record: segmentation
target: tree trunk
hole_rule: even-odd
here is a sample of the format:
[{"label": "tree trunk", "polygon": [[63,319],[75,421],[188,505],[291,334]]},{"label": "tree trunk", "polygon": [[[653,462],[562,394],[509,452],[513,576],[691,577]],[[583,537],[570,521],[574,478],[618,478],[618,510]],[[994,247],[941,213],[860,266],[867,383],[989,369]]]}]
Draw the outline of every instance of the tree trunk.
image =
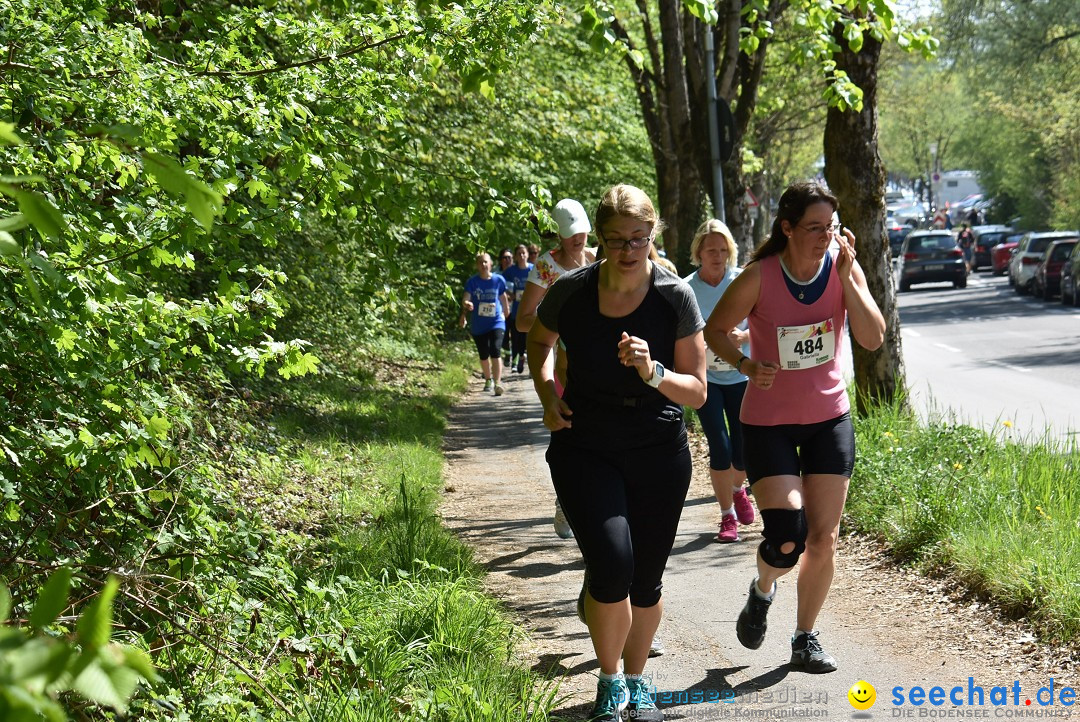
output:
[{"label": "tree trunk", "polygon": [[770,202],[769,190],[765,180],[765,175],[759,172],[751,184],[751,190],[758,202],[758,206],[751,209],[752,228],[751,241],[751,250],[760,245],[767,234],[771,231],[771,227],[767,226],[770,220],[769,206]]},{"label": "tree trunk", "polygon": [[745,265],[753,249],[753,241],[751,233],[751,217],[744,199],[747,183],[742,170],[742,165],[737,146],[731,160],[723,164],[724,201],[726,221],[738,248],[740,265]]},{"label": "tree trunk", "polygon": [[668,226],[663,235],[665,252],[668,258],[682,270],[690,271],[689,252],[693,235],[702,220],[702,208],[704,200],[702,183],[695,172],[693,163],[657,163],[658,212]]},{"label": "tree trunk", "polygon": [[845,71],[864,92],[862,112],[828,108],[824,139],[825,176],[831,190],[839,200],[841,222],[856,235],[856,254],[867,278],[868,287],[884,316],[887,325],[884,343],[877,351],[867,351],[852,340],[858,411],[865,414],[876,405],[887,404],[903,398],[904,376],[899,321],[892,277],[891,258],[884,220],[885,170],[878,151],[877,114],[877,74],[881,45],[866,32],[864,45],[859,52],[851,52],[838,24],[833,36],[843,50],[834,56],[838,70]]}]

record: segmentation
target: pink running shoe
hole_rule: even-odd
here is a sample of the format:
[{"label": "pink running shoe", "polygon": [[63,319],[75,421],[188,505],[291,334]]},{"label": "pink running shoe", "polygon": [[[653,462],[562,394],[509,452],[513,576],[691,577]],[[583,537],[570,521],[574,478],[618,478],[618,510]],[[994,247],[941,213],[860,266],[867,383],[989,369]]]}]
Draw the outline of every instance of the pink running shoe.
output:
[{"label": "pink running shoe", "polygon": [[755,513],[753,503],[749,498],[745,488],[741,488],[733,493],[733,501],[737,519],[740,524],[745,525],[751,524],[755,519]]},{"label": "pink running shoe", "polygon": [[738,528],[738,521],[736,515],[725,514],[722,519],[719,530],[715,539],[721,543],[730,543],[739,541]]}]

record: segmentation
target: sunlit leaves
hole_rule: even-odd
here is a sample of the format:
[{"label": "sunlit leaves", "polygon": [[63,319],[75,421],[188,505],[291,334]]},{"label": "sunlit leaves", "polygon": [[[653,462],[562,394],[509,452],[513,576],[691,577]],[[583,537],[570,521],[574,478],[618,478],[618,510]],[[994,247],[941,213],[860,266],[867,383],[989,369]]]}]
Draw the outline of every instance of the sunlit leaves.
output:
[{"label": "sunlit leaves", "polygon": [[15,131],[15,124],[7,122],[0,122],[0,144],[7,145],[19,145],[22,141]]},{"label": "sunlit leaves", "polygon": [[[109,569],[136,559],[161,581],[184,570],[184,583],[158,602],[202,606],[191,586],[193,564],[216,570],[222,556],[203,562],[201,555],[234,530],[215,518],[221,506],[211,491],[167,516],[154,507],[188,497],[177,490],[204,482],[191,461],[211,443],[192,430],[201,403],[228,397],[257,375],[291,378],[319,372],[323,349],[291,337],[321,334],[362,340],[371,328],[438,323],[450,260],[511,230],[525,234],[552,175],[488,164],[506,137],[476,144],[448,122],[420,128],[417,117],[446,103],[478,104],[477,119],[487,121],[515,54],[537,37],[547,3],[506,0],[465,5],[430,3],[420,16],[411,3],[303,5],[256,3],[132,5],[59,1],[13,4],[4,29],[21,40],[6,76],[9,111],[0,125],[0,185],[0,367],[18,383],[0,398],[2,457],[0,543],[28,558],[69,560],[75,568]],[[110,652],[106,601],[90,608],[76,634],[98,653],[73,679],[83,695],[122,710],[139,659]],[[200,550],[200,561],[148,558],[150,547]],[[245,540],[222,541],[229,555]],[[543,155],[550,138],[529,149]],[[300,281],[289,289],[283,268]],[[591,131],[582,147],[596,148]]]},{"label": "sunlit leaves", "polygon": [[[803,56],[817,61],[825,72],[828,86],[823,95],[828,103],[844,110],[849,109],[859,110],[862,106],[862,93],[846,75],[832,72],[833,56],[842,50],[833,31],[839,28],[839,38],[849,50],[857,53],[862,49],[867,33],[880,42],[894,41],[905,50],[919,53],[930,58],[936,51],[938,42],[927,28],[912,28],[898,23],[890,0],[802,0],[795,8],[794,24],[806,31],[802,41]],[[752,45],[745,37],[740,40],[747,46]]]},{"label": "sunlit leaves", "polygon": [[684,5],[691,14],[706,23],[711,25],[716,23],[718,19],[718,14],[714,3],[703,0],[683,0]]},{"label": "sunlit leaves", "polygon": [[199,223],[208,231],[212,229],[214,218],[221,210],[223,200],[221,195],[202,182],[190,175],[173,159],[158,153],[148,152],[143,155],[144,166],[165,190],[175,195],[183,196],[189,210]]},{"label": "sunlit leaves", "polygon": [[21,248],[18,243],[11,234],[6,231],[0,231],[0,256],[13,256],[21,254]]},{"label": "sunlit leaves", "polygon": [[80,617],[77,626],[78,639],[84,649],[93,650],[101,647],[108,643],[111,637],[112,611],[112,603],[119,586],[118,580],[114,577],[109,578],[99,594]]},{"label": "sunlit leaves", "polygon": [[43,234],[57,240],[67,225],[59,210],[43,196],[36,192],[22,189],[17,183],[23,182],[34,179],[30,178],[8,178],[0,182],[0,192],[15,199],[21,212],[21,216]]},{"label": "sunlit leaves", "polygon": [[[145,654],[138,650],[110,643],[112,606],[118,583],[112,576],[83,612],[76,623],[78,647],[64,634],[45,634],[44,630],[55,623],[60,612],[67,608],[72,576],[70,568],[62,567],[53,572],[40,592],[31,612],[29,631],[7,627],[0,628],[0,638],[4,651],[0,681],[0,716],[5,720],[52,720],[64,722],[68,717],[54,699],[59,693],[73,690],[90,700],[122,712],[127,710],[128,700],[142,681],[155,682],[159,677]],[[0,584],[0,621],[6,621],[13,601],[5,585]]]}]

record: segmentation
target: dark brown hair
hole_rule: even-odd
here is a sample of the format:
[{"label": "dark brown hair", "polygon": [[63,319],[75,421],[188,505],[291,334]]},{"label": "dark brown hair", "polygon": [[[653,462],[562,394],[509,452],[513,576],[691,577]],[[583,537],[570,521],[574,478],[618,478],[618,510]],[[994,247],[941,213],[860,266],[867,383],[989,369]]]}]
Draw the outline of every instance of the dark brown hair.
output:
[{"label": "dark brown hair", "polygon": [[838,200],[822,185],[814,181],[793,183],[784,192],[780,198],[770,235],[751,255],[750,263],[781,253],[787,245],[788,239],[782,229],[782,221],[786,221],[793,226],[798,224],[809,206],[819,203],[828,203],[835,211],[838,207]]}]

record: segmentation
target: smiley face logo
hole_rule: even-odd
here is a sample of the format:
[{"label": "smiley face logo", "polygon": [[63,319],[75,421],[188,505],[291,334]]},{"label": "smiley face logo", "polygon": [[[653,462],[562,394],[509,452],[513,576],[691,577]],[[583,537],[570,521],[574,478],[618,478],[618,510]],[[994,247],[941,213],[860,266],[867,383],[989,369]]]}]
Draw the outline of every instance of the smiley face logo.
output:
[{"label": "smiley face logo", "polygon": [[864,711],[872,707],[876,700],[876,690],[871,684],[863,680],[858,680],[848,691],[848,699],[853,708]]}]

